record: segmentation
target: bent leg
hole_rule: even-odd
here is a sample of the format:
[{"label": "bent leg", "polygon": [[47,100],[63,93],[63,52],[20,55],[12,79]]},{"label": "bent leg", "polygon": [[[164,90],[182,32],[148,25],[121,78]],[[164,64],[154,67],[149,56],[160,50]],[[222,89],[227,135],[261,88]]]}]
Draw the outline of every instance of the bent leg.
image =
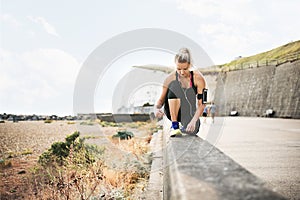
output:
[{"label": "bent leg", "polygon": [[180,99],[168,99],[169,109],[171,121],[178,121],[178,117],[180,106]]},{"label": "bent leg", "polygon": [[181,99],[183,95],[183,93],[180,85],[178,81],[174,80],[169,85],[166,101],[165,99],[165,113],[169,120],[174,121],[181,121]]}]

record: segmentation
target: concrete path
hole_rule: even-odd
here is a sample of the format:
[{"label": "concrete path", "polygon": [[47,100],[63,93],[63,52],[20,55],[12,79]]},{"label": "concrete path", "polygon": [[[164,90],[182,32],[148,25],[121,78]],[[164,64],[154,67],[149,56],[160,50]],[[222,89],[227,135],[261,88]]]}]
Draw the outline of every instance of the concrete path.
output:
[{"label": "concrete path", "polygon": [[300,120],[284,119],[233,117],[227,117],[223,118],[216,118],[215,123],[213,123],[209,117],[202,125],[199,136],[207,140],[248,170],[266,182],[269,188],[285,196],[290,199],[300,199]]}]

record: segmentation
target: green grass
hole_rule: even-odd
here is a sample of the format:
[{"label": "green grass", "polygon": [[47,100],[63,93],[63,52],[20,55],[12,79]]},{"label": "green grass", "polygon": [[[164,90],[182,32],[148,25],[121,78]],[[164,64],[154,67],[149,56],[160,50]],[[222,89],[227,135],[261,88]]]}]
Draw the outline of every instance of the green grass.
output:
[{"label": "green grass", "polygon": [[22,153],[21,151],[21,155],[28,155],[33,154],[33,150],[31,149],[25,149],[25,151],[24,149]]},{"label": "green grass", "polygon": [[85,125],[92,126],[96,124],[91,121],[87,122],[88,121],[84,121],[79,123],[81,124],[79,125]]},{"label": "green grass", "polygon": [[52,123],[54,121],[50,119],[47,119],[43,122],[46,123]]},{"label": "green grass", "polygon": [[221,67],[223,71],[227,71],[241,69],[260,66],[264,66],[270,64],[281,64],[291,60],[296,60],[300,59],[300,40],[298,41],[292,42],[268,51],[251,56],[238,59],[230,62],[226,64],[219,66]]},{"label": "green grass", "polygon": [[[284,63],[292,60],[296,60],[300,59],[300,39],[299,41],[291,42],[282,46],[276,48],[265,52],[259,53],[255,55],[247,57],[243,57],[241,58],[222,65],[217,65],[205,68],[197,69],[204,74],[214,73],[222,71],[229,71],[249,68],[270,65],[276,65]],[[163,66],[159,65],[145,65],[143,66],[134,66],[132,67],[156,71],[160,71],[165,73],[169,73],[175,70],[170,67]]]}]

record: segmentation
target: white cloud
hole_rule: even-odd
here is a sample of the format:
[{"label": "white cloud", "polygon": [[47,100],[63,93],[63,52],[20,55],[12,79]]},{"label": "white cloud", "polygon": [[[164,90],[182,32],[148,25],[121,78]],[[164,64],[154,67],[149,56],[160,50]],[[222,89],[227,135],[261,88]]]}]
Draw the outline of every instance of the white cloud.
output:
[{"label": "white cloud", "polygon": [[273,35],[266,32],[259,31],[253,30],[242,30],[232,26],[225,26],[223,23],[218,25],[204,25],[200,26],[199,31],[201,43],[205,46],[209,56],[218,61],[219,62],[214,64],[223,64],[229,62],[233,59],[238,56],[248,56],[253,55],[262,51],[269,50],[267,49],[262,49],[261,46],[268,44],[268,41],[274,41],[276,40]]},{"label": "white cloud", "polygon": [[250,28],[241,28],[236,26],[228,25],[227,25],[223,23],[218,23],[216,24],[202,24],[198,30],[198,33],[206,38],[211,40],[209,42],[221,47],[230,47],[228,46],[235,47],[231,50],[237,51],[235,50],[240,50],[246,47],[249,47],[253,42],[257,43],[261,43],[267,40],[272,38],[272,35],[268,34],[268,33],[257,30],[253,30]]},{"label": "white cloud", "polygon": [[38,49],[33,51],[22,53],[21,58],[22,62],[26,64],[30,69],[31,71],[36,73],[43,77],[56,83],[57,84],[74,83],[74,79],[76,78],[77,72],[79,68],[79,64],[76,59],[69,54],[61,50],[57,49]]},{"label": "white cloud", "polygon": [[266,51],[291,41],[299,39],[300,25],[300,21],[294,20],[299,18],[298,9],[300,5],[299,1],[284,1],[274,0],[271,4],[263,0],[232,0],[228,1],[216,0],[177,0],[177,8],[182,11],[195,17],[199,25],[197,29],[202,44],[210,56],[220,64],[228,62],[235,57],[240,55],[247,56]]},{"label": "white cloud", "polygon": [[52,25],[48,22],[42,17],[38,17],[28,16],[29,19],[34,22],[38,24],[42,25],[42,26],[46,32],[57,37],[60,37],[57,32],[54,26]]},{"label": "white cloud", "polygon": [[232,24],[240,23],[248,25],[254,24],[258,19],[255,13],[256,13],[254,9],[252,9],[251,2],[250,0],[234,0],[228,1],[214,0],[216,1],[208,0],[177,0],[177,8],[186,12],[192,15],[197,16],[204,19],[209,19],[213,18],[217,22],[222,22]]},{"label": "white cloud", "polygon": [[7,23],[16,28],[18,28],[22,25],[21,24],[18,20],[14,18],[15,17],[9,14],[1,14],[0,17],[0,21]]},{"label": "white cloud", "polygon": [[[199,24],[197,30],[200,36],[202,45],[206,46],[206,50],[213,60],[217,60],[217,64],[221,64],[229,61],[239,54],[244,53],[245,49],[250,47],[254,43],[262,42],[266,34],[262,31],[258,30],[253,30],[254,25],[259,21],[259,16],[253,6],[253,2],[249,0],[239,0],[223,1],[217,0],[213,1],[209,0],[177,0],[178,9],[179,9],[198,18]],[[252,38],[254,35],[259,35],[261,38]],[[226,54],[227,60],[223,60]],[[218,59],[223,57],[222,62]]]},{"label": "white cloud", "polygon": [[50,102],[56,108],[62,112],[70,114],[72,110],[66,110],[66,108],[71,109],[73,94],[73,89],[77,74],[81,65],[70,54],[58,49],[39,49],[32,51],[19,54],[13,53],[6,50],[0,49],[1,66],[0,81],[0,111],[10,110],[18,113],[24,111],[30,113],[38,113],[43,108],[47,107]]},{"label": "white cloud", "polygon": [[205,34],[209,34],[226,33],[231,33],[236,31],[236,29],[232,26],[228,26],[223,23],[217,23],[215,24],[201,24],[199,29],[199,33]]},{"label": "white cloud", "polygon": [[15,82],[13,80],[10,75],[13,74],[14,74],[14,70],[17,64],[15,60],[15,59],[14,55],[10,52],[1,48],[0,49],[0,72],[1,70],[0,77],[0,92],[6,89],[6,88],[10,88],[14,86],[15,86]]}]

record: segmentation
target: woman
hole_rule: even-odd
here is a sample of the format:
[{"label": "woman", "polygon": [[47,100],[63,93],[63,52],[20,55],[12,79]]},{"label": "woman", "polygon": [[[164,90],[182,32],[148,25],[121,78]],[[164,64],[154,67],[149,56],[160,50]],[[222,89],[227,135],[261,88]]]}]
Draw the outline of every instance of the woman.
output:
[{"label": "woman", "polygon": [[[171,73],[165,80],[163,86],[162,93],[155,106],[156,110],[156,117],[161,118],[166,113],[167,118],[172,121],[172,125],[170,135],[172,137],[176,136],[180,136],[182,132],[190,134],[195,134],[199,131],[200,123],[199,117],[201,116],[205,107],[205,103],[207,103],[202,101],[206,98],[206,84],[205,80],[203,76],[200,72],[196,71],[191,71],[192,62],[191,55],[190,51],[186,48],[181,48],[175,57],[176,71]],[[180,131],[179,123],[180,121],[183,127]],[[164,104],[164,113],[161,109]]]}]

